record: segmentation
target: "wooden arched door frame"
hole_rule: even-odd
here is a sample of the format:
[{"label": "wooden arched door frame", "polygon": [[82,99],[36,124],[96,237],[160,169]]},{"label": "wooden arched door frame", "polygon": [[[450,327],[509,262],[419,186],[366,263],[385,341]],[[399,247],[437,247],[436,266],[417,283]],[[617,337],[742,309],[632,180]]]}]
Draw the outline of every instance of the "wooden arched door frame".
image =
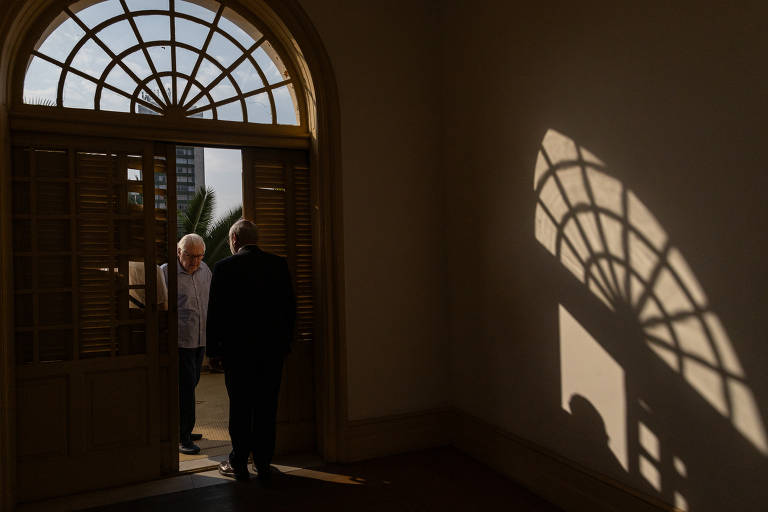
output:
[{"label": "wooden arched door frame", "polygon": [[[331,63],[317,32],[297,0],[219,0],[248,17],[260,20],[285,49],[307,94],[308,138],[295,144],[309,148],[310,166],[314,169],[313,189],[316,284],[317,329],[316,388],[318,447],[325,460],[336,461],[342,449],[344,426],[347,420],[343,296],[343,260],[340,137],[338,92]],[[19,84],[19,59],[26,59],[25,43],[30,32],[40,33],[41,24],[50,22],[50,12],[69,3],[65,0],[11,0],[0,20],[0,33],[4,34],[0,50],[0,457],[0,510],[12,510],[14,506],[15,465],[4,461],[15,461],[15,360],[13,337],[12,242],[10,219],[10,190],[11,134],[13,130],[43,126],[56,132],[56,120],[41,116],[19,114],[14,84]],[[268,145],[276,136],[291,146],[292,134],[265,130],[263,137],[257,134],[239,135],[235,129],[230,135],[230,144],[248,146]],[[167,140],[197,143],[216,143],[205,138],[203,130],[189,137],[187,130],[167,125],[162,136]],[[114,124],[111,132],[129,138],[141,132],[141,126],[117,128]]]}]

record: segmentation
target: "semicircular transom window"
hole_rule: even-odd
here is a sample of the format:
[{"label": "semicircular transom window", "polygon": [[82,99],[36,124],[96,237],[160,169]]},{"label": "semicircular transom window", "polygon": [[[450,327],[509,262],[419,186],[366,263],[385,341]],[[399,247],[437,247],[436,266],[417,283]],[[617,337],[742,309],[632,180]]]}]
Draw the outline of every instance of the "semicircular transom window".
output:
[{"label": "semicircular transom window", "polygon": [[300,120],[296,89],[287,69],[274,47],[258,29],[231,9],[213,0],[82,0],[65,9],[40,38],[30,59],[24,80],[23,101],[28,104],[158,115],[180,118],[190,117],[265,124],[298,125]]}]

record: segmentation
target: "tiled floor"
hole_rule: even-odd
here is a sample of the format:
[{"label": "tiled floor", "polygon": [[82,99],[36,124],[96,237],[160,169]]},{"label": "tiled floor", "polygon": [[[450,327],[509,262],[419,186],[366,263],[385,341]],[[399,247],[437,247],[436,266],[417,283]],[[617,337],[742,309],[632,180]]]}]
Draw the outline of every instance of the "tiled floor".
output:
[{"label": "tiled floor", "polygon": [[[287,466],[266,485],[254,478],[246,482],[223,480],[215,471],[183,476],[191,488],[183,490],[175,488],[176,484],[156,482],[157,486],[165,485],[165,494],[104,506],[84,504],[74,510],[95,506],[90,512],[123,512],[134,511],[185,512],[201,510],[223,512],[253,510],[312,511],[432,511],[459,510],[466,511],[500,509],[518,512],[556,512],[560,510],[500,475],[451,448],[442,448],[345,465],[325,465],[310,470]],[[118,496],[125,500],[127,491],[118,492]]]},{"label": "tiled floor", "polygon": [[196,442],[201,449],[201,453],[197,455],[189,455],[179,454],[180,471],[196,470],[220,462],[229,453],[231,446],[228,431],[228,400],[224,383],[224,375],[220,373],[205,373],[201,375],[200,381],[196,389],[196,423],[194,431],[203,435],[203,439]]}]

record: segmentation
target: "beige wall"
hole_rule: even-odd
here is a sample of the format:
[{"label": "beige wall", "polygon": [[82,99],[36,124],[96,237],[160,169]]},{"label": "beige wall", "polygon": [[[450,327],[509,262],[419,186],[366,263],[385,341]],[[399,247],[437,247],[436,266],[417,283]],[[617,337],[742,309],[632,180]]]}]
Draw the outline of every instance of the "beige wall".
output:
[{"label": "beige wall", "polygon": [[346,333],[348,352],[349,419],[369,418],[444,406],[449,400],[447,352],[442,310],[443,271],[439,176],[439,97],[434,94],[434,79],[439,69],[436,15],[424,1],[399,1],[382,3],[314,0],[300,1],[319,33],[334,67],[340,96],[343,187]]},{"label": "beige wall", "polygon": [[[449,299],[448,318],[451,338],[455,404],[463,410],[670,503],[686,501],[691,510],[762,510],[768,497],[764,479],[768,466],[760,427],[768,418],[768,349],[764,317],[768,276],[765,270],[768,164],[766,146],[768,36],[764,29],[768,8],[759,2],[720,3],[608,2],[515,3],[499,0],[478,3],[459,1],[444,3],[443,45],[446,200]],[[679,342],[705,360],[719,347],[713,366],[746,376],[742,384],[683,359],[684,377],[647,347],[637,313],[613,313],[536,239],[534,176],[540,144],[548,130],[556,130],[605,162],[604,174],[616,179],[620,190],[630,190],[656,219],[629,216],[624,225],[652,231],[660,226],[677,252],[666,260],[697,300],[701,310],[686,306],[672,284],[667,291],[652,288],[671,311],[680,311]],[[726,334],[701,329],[700,319],[719,319]],[[632,254],[631,266],[642,266],[643,254]],[[568,404],[574,392],[590,401]],[[730,345],[739,364],[727,356]],[[625,300],[617,293],[616,311]]]}]

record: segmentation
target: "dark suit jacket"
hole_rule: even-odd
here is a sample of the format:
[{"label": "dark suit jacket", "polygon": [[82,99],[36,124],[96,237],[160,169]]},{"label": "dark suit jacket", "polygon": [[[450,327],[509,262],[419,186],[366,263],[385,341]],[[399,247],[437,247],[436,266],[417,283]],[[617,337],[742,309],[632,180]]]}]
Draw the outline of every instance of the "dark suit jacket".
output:
[{"label": "dark suit jacket", "polygon": [[210,287],[206,334],[207,340],[207,352],[209,357],[223,357],[226,365],[235,365],[239,362],[247,363],[264,356],[283,356],[289,352],[294,330],[295,316],[295,302],[291,277],[287,262],[284,258],[262,251],[255,244],[242,248],[237,254],[219,261],[215,266]]}]

